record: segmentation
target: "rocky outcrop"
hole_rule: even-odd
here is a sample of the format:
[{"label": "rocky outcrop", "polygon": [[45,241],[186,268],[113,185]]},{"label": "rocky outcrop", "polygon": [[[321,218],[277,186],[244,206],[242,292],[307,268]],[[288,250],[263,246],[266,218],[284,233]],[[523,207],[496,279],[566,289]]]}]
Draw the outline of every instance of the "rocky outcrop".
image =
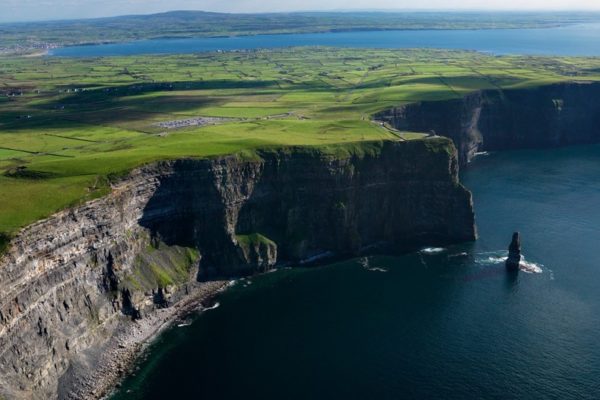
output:
[{"label": "rocky outcrop", "polygon": [[509,252],[508,257],[506,261],[506,268],[510,271],[517,272],[519,269],[521,258],[521,253],[520,234],[517,232],[515,232],[512,237],[512,240],[509,246]]},{"label": "rocky outcrop", "polygon": [[477,91],[467,95],[463,98],[443,101],[432,101],[408,104],[377,114],[376,119],[385,121],[397,129],[429,133],[433,130],[436,134],[452,138],[459,150],[460,161],[463,165],[470,161],[477,152],[513,149],[554,147],[566,145],[595,143],[600,142],[600,83],[577,83],[573,82],[548,85],[523,89]]},{"label": "rocky outcrop", "polygon": [[412,246],[467,241],[475,239],[474,219],[470,194],[458,181],[457,153],[448,139],[439,138],[410,142],[387,142],[342,146],[327,152],[309,148],[266,151],[249,157],[228,156],[209,160],[184,160],[161,162],[137,169],[113,188],[111,195],[59,213],[22,230],[9,244],[0,264],[0,394],[12,399],[57,398],[59,379],[62,384],[60,393],[67,393],[74,365],[93,365],[100,349],[120,327],[165,307],[170,307],[186,297],[195,281],[264,271],[281,262],[297,262],[325,253],[342,257],[354,255],[371,246],[385,244],[391,249],[407,249]]}]

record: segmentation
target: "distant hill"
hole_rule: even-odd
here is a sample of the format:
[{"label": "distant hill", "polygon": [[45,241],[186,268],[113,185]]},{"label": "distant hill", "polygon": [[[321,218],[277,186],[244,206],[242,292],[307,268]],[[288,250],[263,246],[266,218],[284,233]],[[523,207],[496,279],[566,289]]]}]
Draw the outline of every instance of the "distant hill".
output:
[{"label": "distant hill", "polygon": [[148,15],[132,15],[93,19],[0,24],[0,52],[9,50],[24,51],[65,45],[125,41],[154,38],[165,38],[200,37],[265,34],[368,30],[417,29],[483,29],[506,28],[541,28],[574,23],[600,21],[600,13],[581,12],[547,13],[523,12],[314,12],[247,14],[231,14],[196,11],[172,11],[164,13]]}]

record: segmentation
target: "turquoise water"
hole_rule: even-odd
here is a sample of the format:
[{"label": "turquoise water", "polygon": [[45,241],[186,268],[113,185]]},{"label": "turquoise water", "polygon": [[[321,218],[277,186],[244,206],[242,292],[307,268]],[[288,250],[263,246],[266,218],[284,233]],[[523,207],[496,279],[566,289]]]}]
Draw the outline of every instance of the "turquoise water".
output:
[{"label": "turquoise water", "polygon": [[[432,249],[399,257],[374,257],[315,268],[283,270],[238,283],[218,299],[220,306],[193,317],[189,326],[171,328],[149,350],[135,375],[129,378],[114,399],[242,399],[435,399],[600,399],[600,347],[598,343],[600,328],[600,145],[552,150],[497,153],[477,159],[463,175],[464,182],[474,193],[480,241],[444,249]],[[511,278],[505,272],[502,260],[514,229],[522,231],[523,249],[530,271]]]},{"label": "turquoise water", "polygon": [[498,54],[525,54],[579,56],[600,56],[600,24],[579,24],[564,27],[545,29],[448,30],[365,31],[309,34],[260,35],[256,36],[209,38],[171,39],[144,40],[124,43],[66,47],[52,50],[51,55],[69,57],[85,57],[148,54],[174,54],[224,50],[240,50],[297,46],[326,46],[368,48],[432,48],[476,50]]}]

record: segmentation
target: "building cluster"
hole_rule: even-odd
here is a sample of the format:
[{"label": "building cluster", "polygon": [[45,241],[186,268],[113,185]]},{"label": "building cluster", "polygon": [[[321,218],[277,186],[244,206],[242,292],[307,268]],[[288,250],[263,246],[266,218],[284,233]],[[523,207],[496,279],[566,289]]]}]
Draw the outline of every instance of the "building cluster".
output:
[{"label": "building cluster", "polygon": [[40,42],[32,42],[34,43],[15,44],[0,46],[0,55],[8,55],[27,54],[41,52],[46,52],[50,50],[58,47],[58,45],[52,43]]}]

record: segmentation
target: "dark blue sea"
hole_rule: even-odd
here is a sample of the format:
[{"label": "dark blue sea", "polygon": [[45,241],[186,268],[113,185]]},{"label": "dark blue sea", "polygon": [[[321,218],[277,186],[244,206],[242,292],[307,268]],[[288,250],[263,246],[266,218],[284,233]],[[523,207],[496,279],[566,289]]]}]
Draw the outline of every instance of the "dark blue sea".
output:
[{"label": "dark blue sea", "polygon": [[[134,376],[129,377],[112,400],[131,399],[462,399],[600,399],[600,145],[547,150],[502,152],[479,157],[461,175],[466,186],[473,191],[480,239],[475,243],[443,248],[429,248],[399,257],[376,256],[312,268],[286,269],[239,282],[217,299],[220,307],[190,316],[189,325],[168,329],[149,349]],[[512,232],[521,231],[525,268],[516,277],[507,275],[503,263]]]},{"label": "dark blue sea", "polygon": [[50,54],[56,56],[73,57],[120,56],[146,54],[174,54],[226,50],[242,50],[264,48],[275,48],[297,46],[326,46],[364,48],[431,48],[475,50],[497,54],[527,54],[536,55],[593,56],[600,55],[600,24],[577,24],[557,28],[537,29],[446,30],[366,31],[327,33],[266,35],[210,38],[169,39],[144,40],[123,43],[65,47],[52,50]]}]

